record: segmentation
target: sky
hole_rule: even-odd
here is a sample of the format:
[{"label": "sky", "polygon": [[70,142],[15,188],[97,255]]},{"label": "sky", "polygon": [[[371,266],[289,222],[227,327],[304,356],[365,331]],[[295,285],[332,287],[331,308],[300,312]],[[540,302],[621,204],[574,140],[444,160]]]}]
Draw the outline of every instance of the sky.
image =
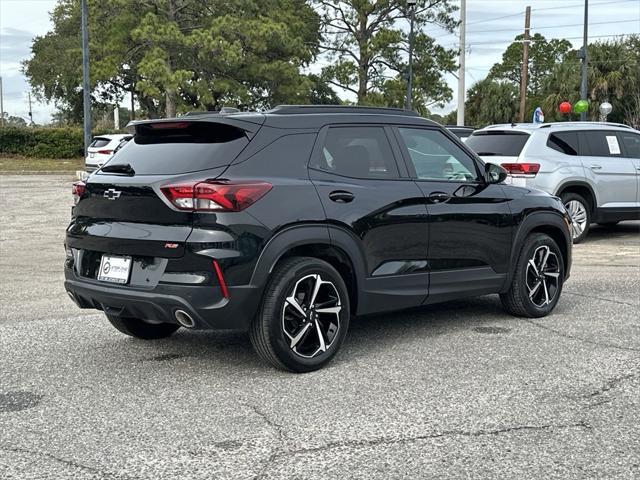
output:
[{"label": "sky", "polygon": [[[527,5],[532,6],[531,23],[531,34],[540,33],[549,38],[565,38],[571,41],[576,48],[582,45],[583,0],[467,0],[466,79],[467,90],[474,82],[484,79],[493,64],[500,60],[502,53],[516,35],[524,30],[524,12]],[[3,83],[4,109],[8,114],[28,118],[28,99],[29,85],[20,71],[20,62],[30,56],[30,46],[34,36],[46,34],[52,27],[48,14],[56,4],[56,0],[0,0],[0,73]],[[614,35],[640,33],[640,0],[590,0],[589,19],[589,29],[590,41],[612,39]],[[458,35],[448,33],[436,27],[427,27],[423,30],[435,38],[441,45],[451,48],[458,48]],[[36,123],[47,123],[55,109],[53,105],[37,103],[32,97],[33,118]],[[456,107],[455,94],[457,90],[457,79],[452,75],[448,75],[447,80],[454,93],[454,100],[441,109],[432,109],[437,113],[447,113]]]}]

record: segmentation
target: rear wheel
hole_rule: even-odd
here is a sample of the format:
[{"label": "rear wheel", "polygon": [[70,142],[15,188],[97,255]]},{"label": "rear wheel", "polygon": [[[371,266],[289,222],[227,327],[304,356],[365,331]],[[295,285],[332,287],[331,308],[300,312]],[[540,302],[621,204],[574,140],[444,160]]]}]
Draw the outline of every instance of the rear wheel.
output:
[{"label": "rear wheel", "polygon": [[572,224],[571,228],[573,243],[577,244],[584,240],[589,230],[591,221],[591,213],[589,204],[581,195],[574,193],[566,193],[561,196],[562,201],[570,216]]},{"label": "rear wheel", "polygon": [[335,356],[346,336],[350,316],[348,291],[340,274],[328,263],[315,258],[305,257],[294,257],[283,261],[275,269],[265,290],[261,307],[250,328],[250,339],[256,351],[262,359],[278,368],[295,372],[307,372],[319,369],[325,365]]},{"label": "rear wheel", "polygon": [[554,240],[546,234],[534,233],[526,239],[520,254],[509,291],[500,295],[503,306],[511,315],[534,318],[546,316],[554,309],[562,292],[564,276],[564,263],[561,251]]},{"label": "rear wheel", "polygon": [[158,339],[168,337],[180,328],[180,325],[166,323],[152,324],[136,318],[125,318],[112,315],[106,314],[108,320],[117,330],[127,335],[141,339]]}]

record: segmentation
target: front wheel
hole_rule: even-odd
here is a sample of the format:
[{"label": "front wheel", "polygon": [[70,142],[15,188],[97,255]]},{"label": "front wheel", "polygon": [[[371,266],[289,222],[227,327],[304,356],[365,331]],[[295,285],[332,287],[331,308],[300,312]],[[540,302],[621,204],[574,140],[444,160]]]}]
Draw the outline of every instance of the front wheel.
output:
[{"label": "front wheel", "polygon": [[336,354],[345,338],[349,323],[350,311],[348,291],[340,274],[329,264],[319,259],[307,257],[294,257],[282,261],[274,271],[264,293],[261,307],[250,327],[250,338],[255,350],[262,359],[278,368],[294,372],[307,372],[319,369],[328,363]]},{"label": "front wheel", "polygon": [[564,265],[562,253],[554,240],[546,234],[536,233],[526,239],[517,262],[516,267],[510,288],[506,293],[500,295],[503,306],[508,313],[517,316],[533,318],[546,316],[554,309],[562,292],[564,276]]}]

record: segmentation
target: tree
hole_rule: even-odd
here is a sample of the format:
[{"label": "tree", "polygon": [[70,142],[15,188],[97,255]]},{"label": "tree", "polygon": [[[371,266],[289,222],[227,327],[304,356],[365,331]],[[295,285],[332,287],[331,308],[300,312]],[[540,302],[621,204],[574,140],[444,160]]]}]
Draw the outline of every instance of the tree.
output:
[{"label": "tree", "polygon": [[[152,117],[175,115],[179,111],[198,109],[216,110],[225,105],[243,105],[253,108],[267,108],[278,103],[308,103],[318,85],[300,71],[314,59],[318,49],[320,21],[319,15],[303,0],[143,0],[136,2],[125,0],[89,0],[89,19],[92,102],[111,107],[129,91],[135,96],[145,114]],[[55,102],[67,118],[78,122],[82,116],[81,65],[79,0],[59,0],[52,14],[53,30],[34,40],[31,59],[24,62],[23,69],[33,88],[43,99]]]},{"label": "tree", "polygon": [[6,112],[4,112],[4,125],[8,127],[26,127],[27,125],[27,121],[23,118],[18,116],[14,116],[10,115]]},{"label": "tree", "polygon": [[[399,28],[398,23],[407,21],[409,13],[406,1],[390,0],[380,0],[373,2],[358,0],[318,0],[322,14],[323,30],[322,51],[327,53],[332,63],[323,70],[323,75],[331,84],[356,94],[358,104],[400,106],[404,105],[407,67],[408,33],[406,28]],[[417,107],[425,111],[430,104],[442,104],[450,99],[452,93],[443,78],[444,73],[455,69],[456,50],[448,50],[435,43],[433,39],[420,31],[426,24],[435,24],[452,31],[456,23],[450,15],[457,9],[450,0],[428,0],[418,4],[415,13],[414,71],[414,99]]]},{"label": "tree", "polygon": [[465,116],[467,124],[477,126],[485,126],[490,124],[503,123],[509,123],[515,120],[519,106],[518,104],[519,92],[518,88],[509,82],[500,82],[488,78],[476,83],[469,89],[467,101],[465,103]]},{"label": "tree", "polygon": [[[571,44],[568,40],[560,39],[547,40],[543,35],[536,33],[531,38],[529,50],[528,85],[527,96],[536,96],[540,94],[544,79],[548,76],[558,62],[563,59],[571,48]],[[515,37],[515,41],[509,45],[503,54],[501,62],[493,65],[488,75],[490,79],[507,81],[519,87],[521,80],[521,70],[523,54],[523,41],[524,37],[522,34]]]}]

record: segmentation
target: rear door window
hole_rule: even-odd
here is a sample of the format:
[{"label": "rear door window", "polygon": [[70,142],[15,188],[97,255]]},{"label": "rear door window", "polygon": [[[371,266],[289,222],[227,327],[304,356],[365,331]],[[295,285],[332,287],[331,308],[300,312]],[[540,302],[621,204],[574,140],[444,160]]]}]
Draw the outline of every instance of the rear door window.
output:
[{"label": "rear door window", "polygon": [[580,150],[582,155],[586,156],[605,157],[622,157],[622,151],[615,131],[592,130],[579,132]]},{"label": "rear door window", "polygon": [[624,148],[626,157],[640,159],[640,134],[637,134],[630,131],[626,132],[619,131],[617,133],[618,137]]},{"label": "rear door window", "polygon": [[327,132],[321,153],[311,166],[316,168],[347,177],[379,179],[398,178],[399,176],[397,165],[387,136],[383,127],[372,126],[364,127],[330,127]]},{"label": "rear door window", "polygon": [[519,156],[530,136],[529,133],[512,131],[485,131],[481,132],[474,132],[466,141],[466,145],[474,150],[479,156],[511,156],[515,157]]},{"label": "rear door window", "polygon": [[231,164],[249,142],[244,130],[230,125],[212,122],[182,122],[164,123],[160,123],[136,125],[136,133],[132,139],[122,147],[108,164],[129,164],[137,175],[168,175],[195,172]]},{"label": "rear door window", "polygon": [[564,154],[574,156],[578,155],[579,148],[578,143],[578,137],[577,132],[558,132],[554,133],[551,133],[547,141],[547,146],[555,150]]}]

